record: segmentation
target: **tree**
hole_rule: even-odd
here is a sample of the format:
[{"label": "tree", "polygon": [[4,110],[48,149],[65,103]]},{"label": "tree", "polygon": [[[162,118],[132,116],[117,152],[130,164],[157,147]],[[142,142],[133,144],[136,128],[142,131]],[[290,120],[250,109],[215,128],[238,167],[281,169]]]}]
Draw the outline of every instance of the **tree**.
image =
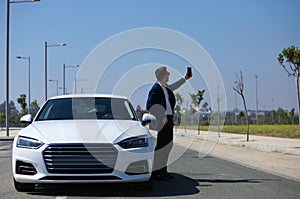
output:
[{"label": "tree", "polygon": [[276,112],[276,119],[278,124],[288,124],[288,111],[283,109],[284,108],[278,108],[278,110]]},{"label": "tree", "polygon": [[10,115],[19,115],[19,112],[15,106],[15,103],[11,100],[9,104],[10,110]]},{"label": "tree", "polygon": [[181,122],[181,106],[183,102],[184,101],[182,96],[181,94],[177,92],[176,94],[175,92],[175,96],[177,104],[174,109],[175,112],[174,117],[174,123],[176,126],[180,126]]},{"label": "tree", "polygon": [[26,100],[26,95],[24,94],[20,94],[19,98],[17,98],[17,102],[20,104],[22,111],[22,115],[25,115],[26,113],[26,109],[27,105]]},{"label": "tree", "polygon": [[189,113],[193,115],[194,114],[196,113],[196,109],[192,107],[194,106],[190,105],[190,108]]},{"label": "tree", "polygon": [[199,91],[199,89],[197,95],[196,93],[198,106],[200,106],[201,101],[204,99],[203,97],[205,90]]},{"label": "tree", "polygon": [[194,104],[194,107],[197,107],[198,105],[197,98],[196,94],[190,93],[189,94],[191,98],[191,102],[193,106]]},{"label": "tree", "polygon": [[[197,107],[199,108],[201,102],[204,98],[203,97],[205,90],[197,90],[199,91],[195,94],[190,94],[192,93],[188,94],[191,96],[192,104],[193,104]],[[201,118],[201,113],[199,113],[198,128],[198,135],[200,134],[200,130]]]},{"label": "tree", "polygon": [[9,104],[10,108],[10,114],[9,121],[11,126],[18,126],[20,124],[19,119],[20,119],[19,114],[19,112],[15,106],[14,102],[12,101],[11,100]]},{"label": "tree", "polygon": [[243,119],[245,116],[244,112],[242,111],[241,111],[238,116],[241,118],[241,123],[243,126]]},{"label": "tree", "polygon": [[0,104],[0,113],[5,113],[6,111],[5,112],[6,108],[6,103],[4,102]]},{"label": "tree", "polygon": [[243,76],[242,71],[240,71],[240,75],[236,74],[237,81],[236,79],[235,83],[234,81],[235,87],[233,87],[233,90],[238,93],[241,97],[243,102],[244,108],[246,119],[246,124],[247,128],[246,126],[247,141],[249,141],[249,120],[247,112],[247,107],[245,98],[244,93],[244,89]]},{"label": "tree", "polygon": [[5,126],[5,114],[2,112],[0,112],[0,128],[2,128],[2,126]]},{"label": "tree", "polygon": [[[198,107],[199,107],[201,102],[204,98],[203,97],[205,90],[200,91],[199,89],[196,95],[197,103],[198,103]],[[198,135],[200,135],[200,130],[201,118],[201,114],[199,113],[198,128]]]},{"label": "tree", "polygon": [[36,114],[40,108],[37,102],[37,100],[33,100],[35,101],[32,101],[30,106],[31,112],[30,112],[32,115],[32,117],[35,117]]},{"label": "tree", "polygon": [[[279,54],[277,58],[280,64],[287,73],[288,75],[294,77],[296,85],[296,89],[298,105],[298,114],[300,111],[300,98],[299,85],[300,65],[300,51],[297,47],[293,46],[289,46],[291,47],[285,48],[283,49],[282,53]],[[300,116],[298,122],[300,126]]]},{"label": "tree", "polygon": [[184,100],[183,99],[181,94],[177,92],[176,94],[175,92],[176,102],[181,106]]},{"label": "tree", "polygon": [[[9,112],[10,110],[9,115],[10,115],[9,120],[10,126],[14,126],[19,125],[19,111],[17,110],[13,101],[10,101],[9,106],[10,107]],[[1,123],[0,125],[5,126],[6,110],[5,112],[6,108],[6,103],[4,100],[4,102],[0,104],[0,123]]]},{"label": "tree", "polygon": [[294,124],[294,118],[295,112],[295,108],[292,108],[290,112],[289,111],[289,116],[290,114],[292,121],[293,126]]}]

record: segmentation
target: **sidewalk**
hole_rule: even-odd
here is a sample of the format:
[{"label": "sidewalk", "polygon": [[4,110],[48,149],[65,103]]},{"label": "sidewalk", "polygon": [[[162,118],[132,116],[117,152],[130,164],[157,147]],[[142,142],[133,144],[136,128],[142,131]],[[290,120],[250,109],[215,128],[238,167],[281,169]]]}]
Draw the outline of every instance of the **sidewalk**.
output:
[{"label": "sidewalk", "polygon": [[249,141],[247,143],[246,139],[246,135],[238,134],[233,134],[225,133],[221,132],[219,138],[217,132],[200,132],[201,135],[197,138],[207,140],[220,143],[223,144],[233,145],[257,149],[272,152],[278,152],[291,154],[300,155],[300,139],[279,138],[275,137],[259,136],[250,135],[249,137]]}]

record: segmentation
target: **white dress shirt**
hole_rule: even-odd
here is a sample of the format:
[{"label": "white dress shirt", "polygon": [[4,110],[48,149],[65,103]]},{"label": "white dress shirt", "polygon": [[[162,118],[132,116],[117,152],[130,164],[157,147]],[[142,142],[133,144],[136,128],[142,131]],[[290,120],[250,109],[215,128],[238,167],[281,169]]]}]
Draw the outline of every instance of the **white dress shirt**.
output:
[{"label": "white dress shirt", "polygon": [[168,92],[166,86],[161,85],[158,81],[159,84],[162,88],[165,96],[166,104],[166,109],[165,114],[167,115],[171,115],[173,114],[171,106],[169,101],[169,97]]}]

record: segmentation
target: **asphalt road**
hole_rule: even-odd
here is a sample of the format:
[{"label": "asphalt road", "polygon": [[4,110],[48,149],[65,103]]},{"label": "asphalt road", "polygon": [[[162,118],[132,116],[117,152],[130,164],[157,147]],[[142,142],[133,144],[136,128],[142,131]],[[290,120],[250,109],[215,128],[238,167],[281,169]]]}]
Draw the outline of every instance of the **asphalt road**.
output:
[{"label": "asphalt road", "polygon": [[116,184],[72,185],[46,186],[40,186],[36,192],[28,193],[20,193],[15,190],[13,186],[11,168],[11,141],[0,140],[0,198],[16,198],[20,199],[37,198],[55,198],[59,199],[70,198],[130,198],[134,197],[145,198],[155,198],[159,197],[168,198],[179,198],[232,199],[238,198],[249,199],[257,198],[262,199],[283,199],[296,199],[300,198],[300,183],[295,181],[289,180],[270,174],[252,169],[212,157],[199,158],[198,152],[191,150],[187,150],[184,155],[170,166],[170,170],[175,178],[169,181],[154,181],[153,190],[144,190],[137,184]]}]

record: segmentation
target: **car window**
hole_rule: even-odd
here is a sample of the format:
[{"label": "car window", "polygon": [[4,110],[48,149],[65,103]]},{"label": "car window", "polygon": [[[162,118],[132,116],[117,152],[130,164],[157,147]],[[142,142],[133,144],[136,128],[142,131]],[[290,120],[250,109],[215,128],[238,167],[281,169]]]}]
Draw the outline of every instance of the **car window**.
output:
[{"label": "car window", "polygon": [[37,117],[36,121],[47,120],[61,120],[84,119],[94,119],[103,120],[107,119],[116,120],[138,120],[131,105],[129,101],[125,99],[113,98],[101,98],[83,97],[78,98],[69,98],[57,99],[49,100],[43,107]]}]

